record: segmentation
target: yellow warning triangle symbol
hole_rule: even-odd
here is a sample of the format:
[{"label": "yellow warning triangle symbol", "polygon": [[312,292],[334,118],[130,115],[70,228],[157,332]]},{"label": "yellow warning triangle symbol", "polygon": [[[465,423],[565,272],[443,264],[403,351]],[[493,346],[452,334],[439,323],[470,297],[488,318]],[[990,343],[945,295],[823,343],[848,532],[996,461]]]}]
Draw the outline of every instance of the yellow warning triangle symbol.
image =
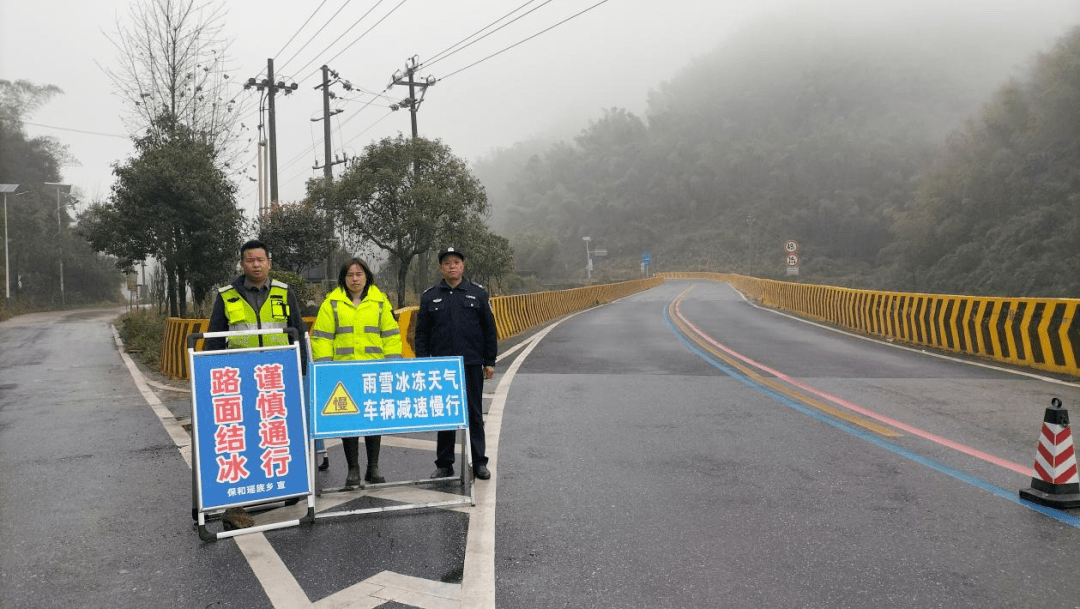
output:
[{"label": "yellow warning triangle symbol", "polygon": [[322,411],[322,415],[360,414],[356,404],[341,382],[339,381],[330,396]]}]

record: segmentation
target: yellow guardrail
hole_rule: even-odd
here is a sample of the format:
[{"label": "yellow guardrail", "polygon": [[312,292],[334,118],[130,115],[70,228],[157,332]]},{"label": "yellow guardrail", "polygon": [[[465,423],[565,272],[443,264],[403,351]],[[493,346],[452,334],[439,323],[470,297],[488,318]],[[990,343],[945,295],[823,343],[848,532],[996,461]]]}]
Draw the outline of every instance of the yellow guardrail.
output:
[{"label": "yellow guardrail", "polygon": [[[519,295],[491,297],[491,305],[496,321],[499,341],[508,338],[563,315],[618,299],[662,284],[664,280],[660,276],[651,278],[556,291]],[[168,318],[162,347],[161,368],[163,373],[178,379],[188,379],[186,348],[187,335],[194,332],[207,332],[209,319],[195,319]],[[404,357],[414,357],[413,340],[417,307],[413,306],[395,310],[403,338],[402,349]],[[305,317],[309,330],[316,320],[312,317]],[[201,340],[195,350],[202,350]]]},{"label": "yellow guardrail", "polygon": [[[498,332],[498,340],[503,340],[563,315],[607,302],[660,285],[664,279],[658,277],[563,290],[519,295],[497,296],[490,298]],[[402,349],[404,357],[414,357],[413,343],[415,314],[419,307],[413,306],[396,310],[403,339]]]},{"label": "yellow guardrail", "polygon": [[785,310],[863,333],[913,345],[923,346],[1076,377],[1080,377],[1080,299],[1024,298],[1004,298],[877,291],[794,283],[717,273],[666,272],[657,274],[668,279],[704,279],[727,282],[748,297],[766,306]]},{"label": "yellow guardrail", "polygon": [[[209,323],[209,319],[186,319],[169,317],[166,321],[165,335],[163,340],[160,364],[162,372],[174,378],[181,379],[189,379],[186,345],[187,337],[193,333],[206,333]],[[204,341],[200,340],[196,342],[196,350],[202,350]]]},{"label": "yellow guardrail", "polygon": [[[185,379],[189,378],[187,358],[187,337],[193,333],[204,333],[208,331],[209,319],[191,319],[170,317],[166,319],[165,335],[163,339],[160,366],[162,372],[176,379]],[[307,324],[309,332],[315,321],[315,317],[304,317],[303,319]],[[195,346],[195,351],[201,351],[204,346],[204,339],[198,339]]]}]

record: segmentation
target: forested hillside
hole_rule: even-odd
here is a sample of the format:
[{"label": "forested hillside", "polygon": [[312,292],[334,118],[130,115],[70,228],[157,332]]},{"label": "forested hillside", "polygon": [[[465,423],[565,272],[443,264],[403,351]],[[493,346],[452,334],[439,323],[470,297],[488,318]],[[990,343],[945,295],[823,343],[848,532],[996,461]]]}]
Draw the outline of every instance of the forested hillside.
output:
[{"label": "forested hillside", "polygon": [[911,202],[892,216],[890,243],[883,254],[894,282],[926,291],[949,292],[955,289],[979,295],[1024,295],[1080,297],[1080,29],[1076,29],[1050,53],[1040,57],[1027,81],[1011,83],[998,92],[979,116],[950,138],[941,156],[920,179]]},{"label": "forested hillside", "polygon": [[716,270],[784,278],[782,241],[796,239],[802,259],[801,280],[886,289],[1008,295],[1080,295],[1079,254],[1068,250],[1080,241],[1078,165],[1080,149],[1080,33],[1075,32],[1038,60],[1029,52],[1018,59],[1018,41],[989,26],[830,23],[812,26],[795,16],[772,18],[750,26],[652,91],[645,118],[618,108],[608,109],[573,140],[537,150],[525,144],[477,164],[477,173],[487,186],[499,231],[511,237],[520,269],[551,279],[584,275],[585,235],[610,255],[597,263],[599,277],[621,278],[635,275],[642,252],[651,252],[654,270]]}]

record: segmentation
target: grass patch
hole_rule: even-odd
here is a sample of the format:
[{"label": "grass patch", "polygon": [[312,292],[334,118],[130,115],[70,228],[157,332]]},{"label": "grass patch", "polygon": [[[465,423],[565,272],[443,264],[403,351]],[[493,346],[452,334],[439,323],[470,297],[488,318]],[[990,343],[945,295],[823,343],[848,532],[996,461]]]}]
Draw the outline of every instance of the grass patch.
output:
[{"label": "grass patch", "polygon": [[142,309],[135,310],[120,316],[120,326],[118,330],[128,352],[135,354],[147,365],[156,369],[160,366],[162,346],[165,333],[166,315],[152,310]]}]

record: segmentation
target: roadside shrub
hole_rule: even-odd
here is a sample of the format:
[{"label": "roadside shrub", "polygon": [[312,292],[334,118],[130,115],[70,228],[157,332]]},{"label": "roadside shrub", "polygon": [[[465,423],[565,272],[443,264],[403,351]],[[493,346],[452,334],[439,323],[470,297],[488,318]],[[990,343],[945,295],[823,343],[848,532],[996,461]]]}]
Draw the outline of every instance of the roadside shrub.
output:
[{"label": "roadside shrub", "polygon": [[125,314],[121,316],[119,332],[128,352],[135,354],[147,365],[156,369],[160,363],[161,350],[165,332],[166,315],[153,310],[140,308]]}]

